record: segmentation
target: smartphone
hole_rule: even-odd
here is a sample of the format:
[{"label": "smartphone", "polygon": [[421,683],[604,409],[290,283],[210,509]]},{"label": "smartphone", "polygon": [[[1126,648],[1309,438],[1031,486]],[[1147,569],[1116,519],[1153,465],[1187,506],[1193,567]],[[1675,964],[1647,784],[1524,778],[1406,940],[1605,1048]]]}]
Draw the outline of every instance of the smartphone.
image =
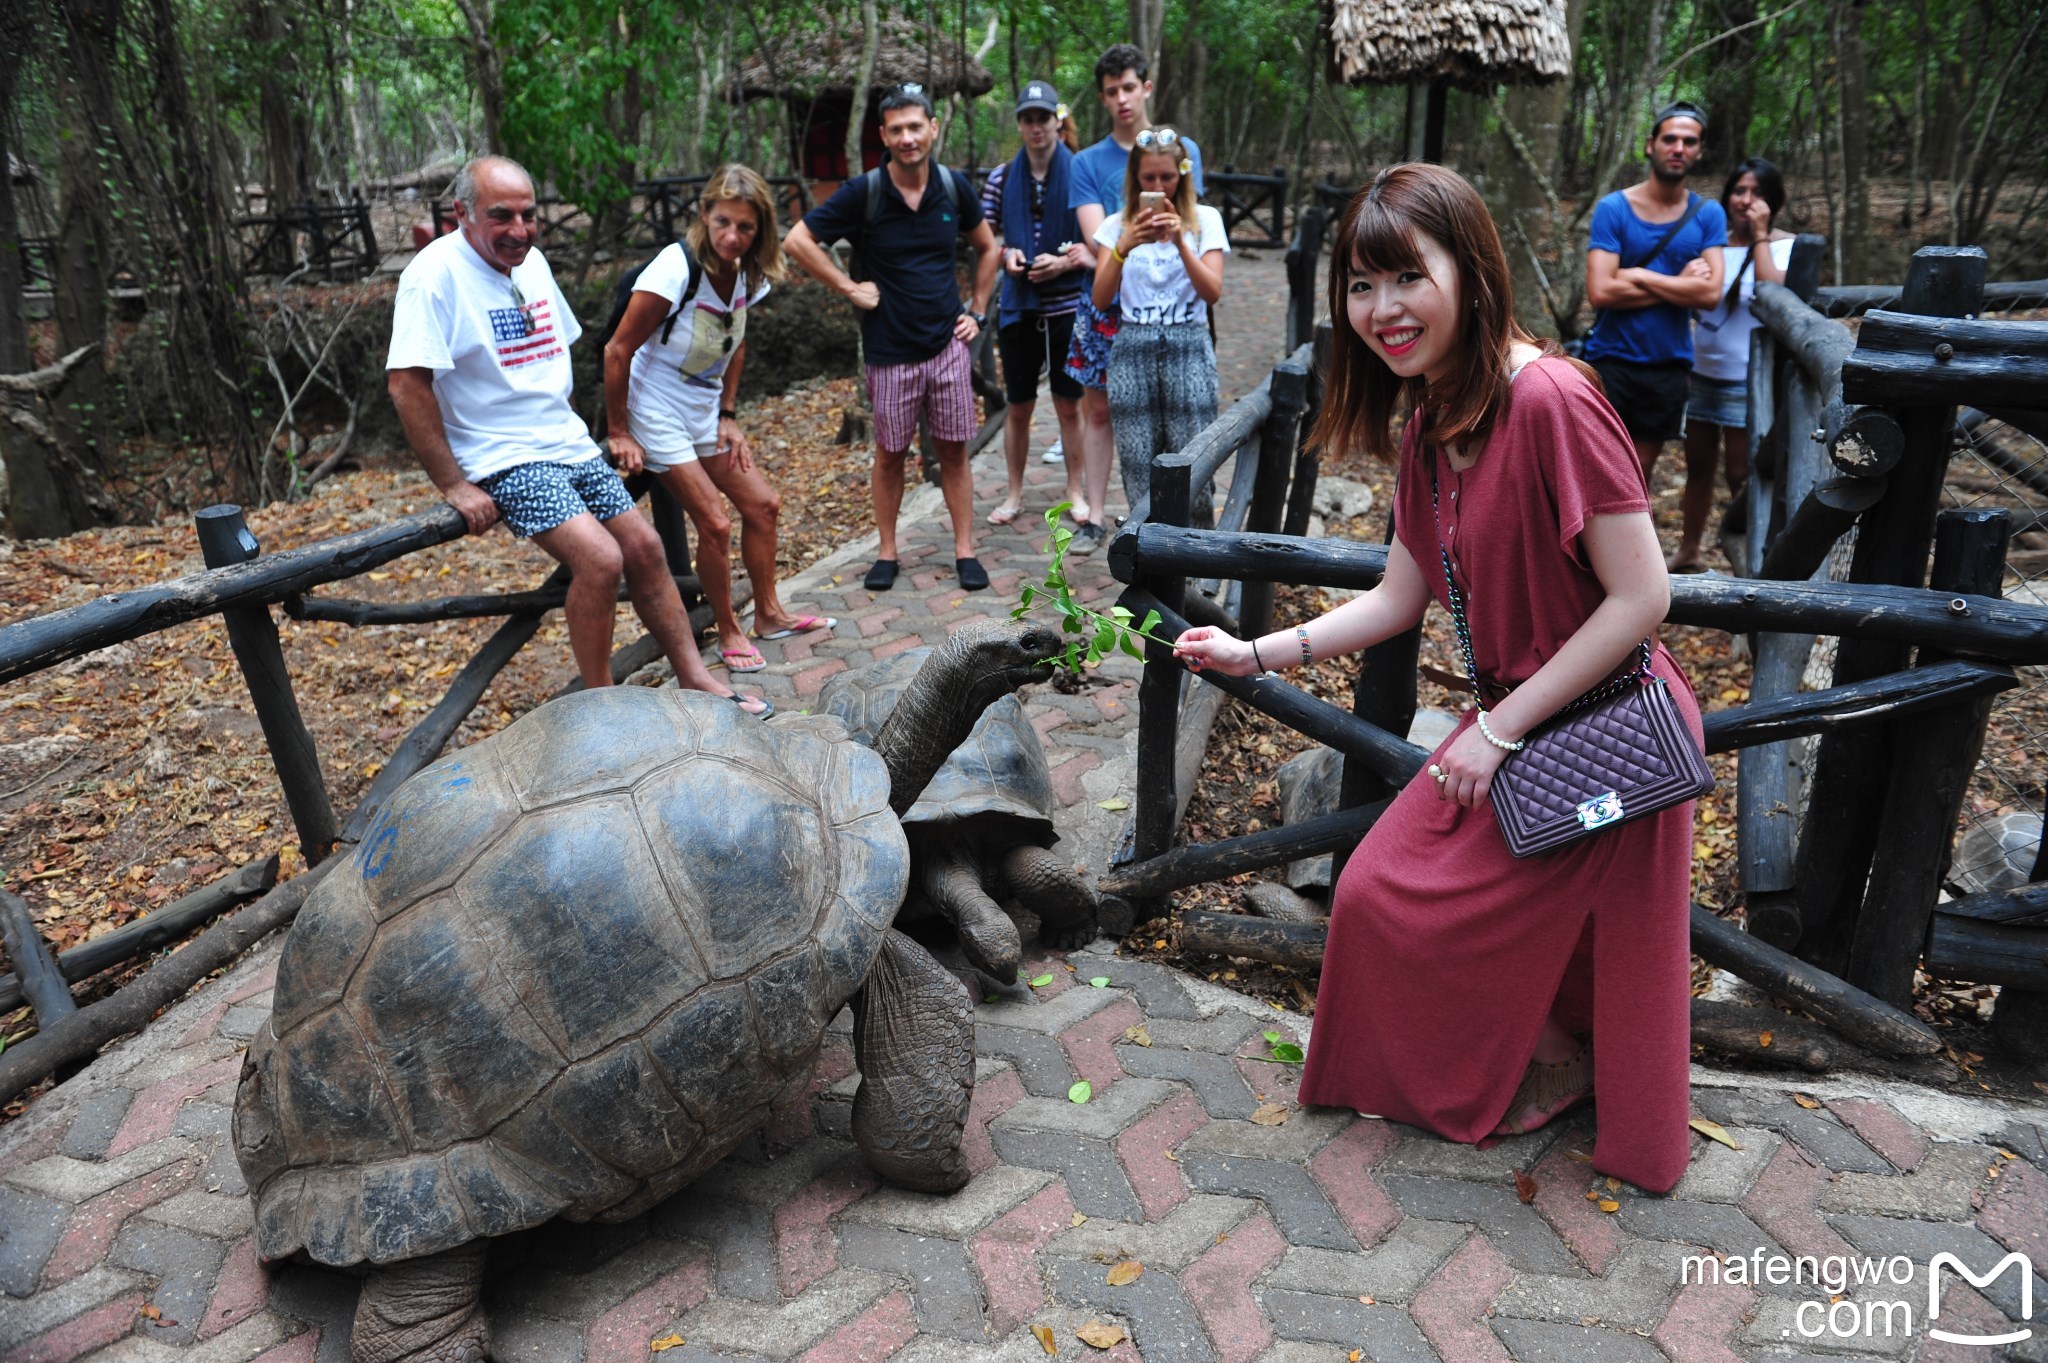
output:
[{"label": "smartphone", "polygon": [[1154,191],[1143,191],[1140,195],[1140,212],[1155,212],[1164,207],[1167,197],[1164,192]]}]

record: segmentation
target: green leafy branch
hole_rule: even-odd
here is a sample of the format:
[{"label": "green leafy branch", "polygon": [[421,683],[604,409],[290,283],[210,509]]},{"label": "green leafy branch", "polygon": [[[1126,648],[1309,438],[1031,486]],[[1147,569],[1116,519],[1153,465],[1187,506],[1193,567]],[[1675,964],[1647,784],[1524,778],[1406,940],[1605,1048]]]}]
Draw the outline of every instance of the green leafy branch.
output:
[{"label": "green leafy branch", "polygon": [[1020,602],[1011,612],[1012,619],[1021,619],[1041,603],[1047,603],[1060,614],[1063,633],[1076,637],[1069,638],[1063,663],[1070,672],[1079,672],[1083,666],[1096,666],[1102,658],[1119,649],[1134,659],[1144,660],[1141,638],[1171,648],[1173,641],[1151,632],[1162,620],[1157,610],[1148,611],[1143,620],[1134,625],[1135,614],[1124,606],[1112,606],[1106,614],[1079,604],[1066,575],[1065,560],[1075,532],[1060,523],[1071,502],[1062,502],[1044,513],[1049,532],[1047,548],[1050,558],[1043,585],[1026,584],[1022,589]]}]

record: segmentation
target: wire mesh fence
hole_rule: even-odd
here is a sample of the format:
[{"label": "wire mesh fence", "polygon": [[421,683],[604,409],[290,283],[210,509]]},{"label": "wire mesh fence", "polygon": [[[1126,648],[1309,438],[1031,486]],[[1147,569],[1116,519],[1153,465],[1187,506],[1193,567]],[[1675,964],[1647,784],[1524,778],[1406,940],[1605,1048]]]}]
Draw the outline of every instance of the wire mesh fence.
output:
[{"label": "wire mesh fence", "polygon": [[[1962,811],[1949,879],[1951,893],[1967,893],[2014,887],[2033,879],[2043,833],[2044,775],[2048,775],[2048,678],[2040,667],[2021,667],[2021,686],[2000,695],[1993,705],[1980,759]],[[1957,425],[1945,488],[1944,506],[2006,509],[2013,529],[2002,593],[2007,599],[2048,606],[2048,447],[2036,435],[1966,408]]]}]

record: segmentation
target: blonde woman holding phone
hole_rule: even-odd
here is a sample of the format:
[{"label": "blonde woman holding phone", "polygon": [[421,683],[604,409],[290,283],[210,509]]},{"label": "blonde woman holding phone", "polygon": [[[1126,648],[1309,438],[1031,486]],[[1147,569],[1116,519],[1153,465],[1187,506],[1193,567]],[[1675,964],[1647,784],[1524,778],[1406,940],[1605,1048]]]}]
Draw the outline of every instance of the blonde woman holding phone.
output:
[{"label": "blonde woman holding phone", "polygon": [[[1156,454],[1183,449],[1217,415],[1218,387],[1214,350],[1208,331],[1208,308],[1221,298],[1224,256],[1231,250],[1220,212],[1197,202],[1185,137],[1169,126],[1141,130],[1126,166],[1122,203],[1133,211],[1107,215],[1093,236],[1099,248],[1092,300],[1099,309],[1120,298],[1122,319],[1109,358],[1107,396],[1125,493],[1133,508],[1149,494],[1149,464]],[[1211,491],[1206,483],[1195,491],[1196,522],[1202,523]]]}]

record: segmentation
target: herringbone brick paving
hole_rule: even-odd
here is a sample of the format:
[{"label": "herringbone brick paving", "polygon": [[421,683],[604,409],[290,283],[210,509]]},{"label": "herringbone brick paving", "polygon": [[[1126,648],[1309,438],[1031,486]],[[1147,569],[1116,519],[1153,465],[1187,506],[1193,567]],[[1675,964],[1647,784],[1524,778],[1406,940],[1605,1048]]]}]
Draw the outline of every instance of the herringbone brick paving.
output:
[{"label": "herringbone brick paving", "polygon": [[[1954,1334],[2034,1333],[2014,1346],[1955,1345],[1928,1335],[1926,1262],[1947,1251],[1981,1274],[2010,1251],[2048,1268],[2048,1115],[1845,1077],[1813,1083],[1808,1106],[1771,1078],[1696,1070],[1695,1105],[1741,1148],[1696,1138],[1690,1172],[1668,1198],[1608,1187],[1589,1166],[1590,1117],[1479,1151],[1386,1122],[1296,1105],[1292,1068],[1267,1063],[1266,1029],[1307,1041],[1307,1023],[1146,962],[1121,960],[1107,941],[1068,956],[1032,951],[1023,978],[1052,974],[1050,986],[1002,991],[981,1004],[967,1188],[944,1198],[880,1186],[847,1140],[854,1070],[843,1015],[827,1040],[811,1095],[697,1184],[623,1226],[548,1225],[494,1245],[486,1295],[499,1360],[610,1363],[658,1356],[668,1363],[762,1358],[817,1363],[1027,1363],[1047,1357],[1031,1328],[1048,1327],[1061,1358],[1097,1355],[1074,1331],[1094,1319],[1128,1332],[1103,1358],[1154,1363],[1302,1363],[1508,1360],[2048,1359],[2048,1284],[2008,1273],[1976,1290],[1950,1278],[1937,1324]],[[0,1362],[338,1363],[346,1358],[357,1278],[313,1265],[257,1262],[249,1202],[228,1139],[229,1112],[245,1040],[268,1018],[275,943],[191,996],[0,1132]],[[941,570],[948,546],[928,497],[905,529],[906,582],[877,597],[856,588],[867,550],[857,545],[800,578],[790,598],[841,617],[836,636],[768,644],[768,689],[799,708],[831,672],[922,642],[1015,599],[1016,579],[1042,565],[1035,519],[983,540],[996,591],[968,596]],[[1135,673],[1115,663],[1104,684],[1070,696],[1040,688],[1027,698],[1060,782],[1064,844],[1096,866],[1117,820],[1095,802],[1130,792]],[[1912,1282],[1848,1285],[1839,1298],[1810,1282],[1682,1283],[1683,1259],[1704,1255],[1906,1256]],[[1911,1307],[1910,1329],[1861,1330],[1892,1301]],[[1099,558],[1074,565],[1086,593],[1113,592]],[[984,508],[1001,494],[999,465],[984,459],[977,484]],[[1034,508],[1052,500],[1056,471],[1032,461]],[[1239,295],[1277,262],[1232,264]],[[1136,1281],[1112,1288],[1108,1269],[1128,1259],[1145,1266]],[[1256,365],[1226,365],[1226,387],[1242,392]],[[1267,326],[1248,301],[1233,320],[1244,329]],[[1078,1077],[1094,1087],[1085,1105],[1065,1097]],[[1516,1171],[1535,1178],[1533,1197],[1517,1196]]]}]

